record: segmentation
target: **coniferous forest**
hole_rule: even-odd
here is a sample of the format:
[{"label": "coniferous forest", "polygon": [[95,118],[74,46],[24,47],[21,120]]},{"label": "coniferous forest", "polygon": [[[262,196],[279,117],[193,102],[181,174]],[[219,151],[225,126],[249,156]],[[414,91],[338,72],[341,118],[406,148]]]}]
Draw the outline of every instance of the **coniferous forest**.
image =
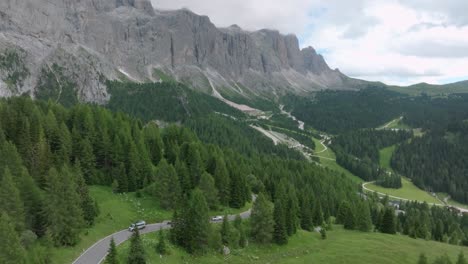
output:
[{"label": "coniferous forest", "polygon": [[[156,84],[151,88],[138,86],[133,94],[131,85],[114,83],[117,94],[107,107],[85,104],[77,104],[67,108],[51,101],[35,101],[27,97],[0,100],[0,204],[2,214],[0,218],[0,237],[7,237],[10,245],[1,249],[0,262],[29,263],[50,261],[50,249],[76,245],[84,228],[92,226],[100,211],[98,204],[89,194],[89,185],[110,186],[115,193],[143,192],[156,198],[162,208],[173,212],[171,231],[161,235],[160,252],[165,250],[165,238],[194,255],[218,250],[223,244],[234,248],[246,246],[248,241],[261,244],[270,243],[284,245],[298,229],[313,231],[315,227],[321,227],[322,238],[326,238],[326,230],[339,223],[345,228],[364,232],[377,231],[390,234],[400,233],[411,237],[429,239],[459,245],[468,243],[468,218],[450,210],[412,202],[402,203],[398,206],[405,214],[398,213],[388,199],[361,193],[358,185],[345,176],[306,160],[301,153],[282,145],[277,145],[242,122],[242,113],[218,104],[211,105],[209,99],[178,84]],[[382,177],[385,172],[379,167],[379,149],[393,145],[398,145],[391,164],[396,171],[413,179],[417,185],[427,189],[439,186],[435,191],[446,191],[459,201],[466,201],[465,163],[460,162],[465,152],[467,130],[463,115],[456,115],[445,129],[431,129],[437,118],[445,119],[450,112],[439,111],[430,122],[420,123],[427,133],[421,138],[413,137],[412,132],[356,128],[332,137],[331,148],[335,151],[338,163],[363,179],[380,181],[381,185],[398,188],[402,181],[398,178]],[[211,225],[209,211],[222,207],[241,208],[254,197],[252,213],[247,225],[239,218],[233,222],[223,221],[220,231]],[[160,104],[143,101],[148,96],[147,92],[164,94]],[[136,234],[131,240],[135,252],[141,252],[140,237]],[[417,114],[404,116],[405,123],[417,124]],[[171,99],[176,106],[173,112],[161,111]],[[155,119],[174,122],[160,127]],[[117,103],[125,96],[131,97],[127,104]],[[344,128],[335,127],[332,131],[339,131]],[[450,162],[443,157],[454,157]]]}]

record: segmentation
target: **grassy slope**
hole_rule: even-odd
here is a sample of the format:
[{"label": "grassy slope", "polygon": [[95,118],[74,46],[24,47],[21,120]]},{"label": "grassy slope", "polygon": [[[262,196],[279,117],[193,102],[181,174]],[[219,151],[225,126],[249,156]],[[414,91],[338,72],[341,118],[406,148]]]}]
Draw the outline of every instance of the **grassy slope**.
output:
[{"label": "grassy slope", "polygon": [[[403,187],[399,189],[386,188],[372,184],[367,184],[366,187],[372,190],[382,193],[411,200],[425,201],[429,203],[434,203],[439,204],[440,202],[435,198],[426,192],[420,189],[412,183],[409,179],[402,177],[402,183]],[[392,155],[395,150],[396,146],[394,145],[380,150],[380,166],[391,170],[390,162]]]},{"label": "grassy slope", "polygon": [[[73,247],[54,249],[53,263],[70,263],[86,249],[93,244],[103,238],[115,232],[119,231],[128,227],[130,223],[134,222],[140,219],[144,220],[148,223],[155,223],[172,218],[172,212],[163,210],[158,205],[158,201],[151,197],[143,195],[143,197],[137,198],[135,193],[123,194],[116,194],[112,192],[110,187],[96,186],[90,186],[90,194],[99,204],[100,213],[96,220],[96,225],[83,231],[79,244]],[[251,203],[249,203],[241,209],[223,208],[217,211],[209,212],[212,215],[236,214],[247,210],[251,207]]]},{"label": "grassy slope", "polygon": [[[388,235],[380,233],[364,233],[356,231],[347,231],[336,225],[334,230],[328,232],[326,241],[321,239],[319,234],[301,231],[290,239],[289,243],[285,246],[269,245],[259,245],[251,244],[244,250],[233,250],[228,258],[214,253],[200,257],[193,257],[171,245],[171,255],[160,258],[155,252],[154,247],[157,242],[157,234],[144,235],[143,239],[148,258],[148,264],[155,263],[274,263],[325,263],[329,264],[360,263],[393,264],[412,264],[417,263],[419,254],[424,252],[432,263],[434,258],[446,253],[454,260],[461,250],[468,256],[468,249],[437,242],[412,239],[406,236],[396,235]],[[125,263],[129,245],[128,241],[118,248],[121,263]]]},{"label": "grassy slope", "polygon": [[317,156],[319,156],[320,162],[322,165],[326,167],[339,173],[343,173],[344,174],[357,183],[359,183],[363,182],[363,180],[350,172],[346,169],[342,167],[333,160],[321,158],[320,157],[324,157],[334,159],[336,158],[335,154],[329,147],[326,151],[322,152],[321,151],[323,151],[324,148],[318,139],[314,138],[313,138],[315,145],[315,152],[321,152],[317,154]]}]

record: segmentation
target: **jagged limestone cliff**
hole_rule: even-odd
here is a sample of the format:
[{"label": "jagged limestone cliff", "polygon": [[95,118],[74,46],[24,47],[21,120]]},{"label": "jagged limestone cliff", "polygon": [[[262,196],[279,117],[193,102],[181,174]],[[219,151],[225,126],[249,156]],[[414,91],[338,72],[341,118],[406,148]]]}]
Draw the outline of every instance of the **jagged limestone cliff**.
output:
[{"label": "jagged limestone cliff", "polygon": [[212,93],[214,87],[220,91],[227,91],[247,95],[277,95],[289,91],[299,93],[312,90],[328,88],[340,89],[352,87],[357,81],[346,77],[337,70],[331,70],[320,55],[312,48],[300,49],[297,38],[293,35],[285,36],[274,30],[244,31],[235,25],[228,28],[218,28],[205,16],[199,16],[187,10],[167,11],[154,10],[149,0],[1,0],[0,5],[0,54],[14,54],[15,62],[0,58],[0,97],[26,93],[37,97],[48,87],[40,84],[46,75],[59,88],[54,91],[46,91],[54,96],[60,96],[64,87],[63,82],[67,82],[67,87],[74,86],[77,98],[84,101],[104,103],[109,99],[104,80],[122,78],[140,82],[159,81],[163,75],[168,75],[205,92]]}]

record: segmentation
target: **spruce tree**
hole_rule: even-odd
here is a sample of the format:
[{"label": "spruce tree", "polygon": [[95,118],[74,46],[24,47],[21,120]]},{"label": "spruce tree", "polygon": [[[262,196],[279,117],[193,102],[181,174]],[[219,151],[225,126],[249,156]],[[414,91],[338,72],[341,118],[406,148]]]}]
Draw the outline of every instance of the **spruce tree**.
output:
[{"label": "spruce tree", "polygon": [[27,229],[32,230],[36,235],[40,237],[44,236],[46,229],[46,217],[43,212],[44,202],[44,198],[42,192],[34,181],[34,179],[30,176],[25,168],[23,168],[23,174],[25,174],[21,177],[20,190],[21,196],[25,206],[26,224]]},{"label": "spruce tree", "polygon": [[274,228],[273,211],[272,206],[263,193],[260,193],[255,201],[253,205],[250,222],[251,226],[251,235],[254,240],[259,243],[269,243],[272,238]]},{"label": "spruce tree", "polygon": [[274,204],[274,227],[273,238],[274,242],[280,245],[287,244],[288,240],[288,237],[286,227],[285,213],[285,209],[282,203],[282,200],[278,197],[277,197]]},{"label": "spruce tree", "polygon": [[299,212],[299,203],[296,194],[295,189],[290,186],[289,190],[288,190],[286,212],[286,227],[288,236],[290,236],[296,233],[297,229]]},{"label": "spruce tree", "polygon": [[138,229],[135,229],[130,239],[130,248],[129,253],[127,259],[127,263],[130,264],[146,264],[146,255],[141,239]]},{"label": "spruce tree", "polygon": [[222,205],[226,206],[229,204],[230,198],[230,192],[231,188],[229,174],[227,170],[225,162],[223,158],[221,157],[217,157],[219,158],[215,158],[215,167],[214,174],[213,176],[215,180],[215,184],[219,192],[219,200],[221,204]]},{"label": "spruce tree", "polygon": [[391,207],[387,207],[385,210],[384,214],[382,219],[381,232],[389,234],[394,234],[396,233],[395,216],[394,209]]},{"label": "spruce tree", "polygon": [[177,202],[181,196],[180,183],[176,171],[172,165],[168,164],[166,160],[162,159],[157,169],[156,176],[156,181],[155,183],[157,192],[155,196],[159,198],[160,204],[163,209],[171,209],[175,207]]},{"label": "spruce tree", "polygon": [[162,158],[163,152],[163,143],[159,132],[159,128],[157,126],[154,122],[152,122],[145,126],[145,127],[143,131],[144,140],[146,145],[148,148],[151,160],[154,165],[158,164]]},{"label": "spruce tree", "polygon": [[8,166],[3,172],[2,178],[0,182],[0,212],[7,212],[12,219],[14,219],[15,227],[16,231],[20,232],[24,229],[25,219],[24,205],[22,199],[21,201],[20,193],[14,182]]},{"label": "spruce tree", "polygon": [[359,205],[357,215],[358,213],[357,220],[357,227],[360,231],[367,232],[371,231],[372,227],[372,223],[369,206],[367,202],[368,201],[362,201]]},{"label": "spruce tree", "polygon": [[117,251],[115,242],[113,237],[112,236],[110,243],[107,256],[106,257],[105,263],[108,264],[118,264]]},{"label": "spruce tree", "polygon": [[3,211],[1,212],[0,219],[0,263],[9,264],[22,264],[26,263],[26,253],[20,242],[17,232],[15,230],[15,225],[13,224],[16,220],[12,221],[10,217]]},{"label": "spruce tree", "polygon": [[319,200],[316,200],[315,205],[313,211],[313,222],[314,226],[322,226],[324,221],[323,213],[321,204]]},{"label": "spruce tree", "polygon": [[67,166],[64,166],[59,173],[55,168],[51,168],[46,179],[46,190],[47,192],[44,209],[47,216],[47,228],[51,235],[55,245],[58,246],[73,246],[78,242],[80,229],[83,225],[84,222],[80,205],[80,198],[76,190],[75,182],[74,184],[71,173]]},{"label": "spruce tree", "polygon": [[204,196],[202,192],[197,188],[193,191],[192,191],[186,216],[184,218],[185,224],[185,232],[186,248],[189,253],[203,253],[207,248],[209,237],[211,227],[209,221],[209,210]]},{"label": "spruce tree", "polygon": [[301,215],[300,224],[302,229],[309,231],[311,231],[313,227],[313,222],[311,206],[311,202],[309,196],[305,193],[302,198],[301,209]]},{"label": "spruce tree", "polygon": [[213,178],[209,173],[205,172],[204,172],[201,177],[199,185],[200,190],[202,190],[205,196],[205,198],[211,210],[217,210],[219,206],[218,191],[215,186],[215,182]]},{"label": "spruce tree", "polygon": [[93,225],[95,217],[98,215],[98,209],[95,202],[91,197],[89,193],[88,187],[85,182],[81,169],[80,162],[76,160],[73,170],[74,178],[77,189],[77,193],[79,194],[81,202],[80,204],[83,212],[83,217],[88,226]]},{"label": "spruce tree", "polygon": [[74,158],[80,160],[82,169],[83,175],[87,184],[95,184],[97,183],[97,179],[95,178],[95,174],[96,160],[93,152],[93,148],[91,142],[86,138],[82,140],[81,139],[79,156]]},{"label": "spruce tree", "polygon": [[128,186],[128,179],[124,163],[119,163],[118,165],[113,168],[113,175],[116,179],[118,188],[118,192],[120,192],[120,193],[129,191]]}]

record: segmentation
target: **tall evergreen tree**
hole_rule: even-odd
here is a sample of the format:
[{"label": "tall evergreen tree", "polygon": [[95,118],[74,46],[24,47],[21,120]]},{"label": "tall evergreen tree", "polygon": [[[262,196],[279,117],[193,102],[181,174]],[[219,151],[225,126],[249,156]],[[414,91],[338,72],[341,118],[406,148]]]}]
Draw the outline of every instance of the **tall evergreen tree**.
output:
[{"label": "tall evergreen tree", "polygon": [[260,193],[255,201],[253,205],[250,222],[251,226],[251,235],[254,240],[259,243],[269,243],[272,238],[274,227],[273,213],[273,209],[270,203],[264,194]]},{"label": "tall evergreen tree", "polygon": [[280,245],[287,244],[288,240],[288,238],[286,226],[285,211],[286,209],[284,208],[282,199],[280,197],[276,197],[274,205],[274,210],[273,214],[274,218],[274,227],[273,238],[274,242]]},{"label": "tall evergreen tree", "polygon": [[162,139],[160,135],[159,130],[156,124],[152,122],[145,126],[143,132],[145,143],[149,150],[150,158],[153,164],[155,165],[159,164],[160,160],[162,159],[163,153],[163,144]]},{"label": "tall evergreen tree", "polygon": [[118,261],[117,250],[114,238],[112,236],[110,243],[107,256],[106,257],[105,263],[108,264],[116,264],[120,263]]},{"label": "tall evergreen tree", "polygon": [[218,157],[216,158],[215,159],[215,167],[213,176],[215,180],[215,184],[219,192],[219,200],[222,205],[226,206],[229,204],[230,196],[230,184],[229,173],[228,173],[224,159],[222,157]]},{"label": "tall evergreen tree", "polygon": [[199,187],[204,194],[210,209],[215,210],[217,210],[219,206],[218,191],[215,186],[215,182],[213,178],[209,173],[205,172],[204,172],[201,177],[199,185]]},{"label": "tall evergreen tree", "polygon": [[20,242],[20,240],[15,229],[14,220],[12,221],[10,217],[3,211],[1,212],[0,219],[0,263],[9,264],[22,264],[26,263],[26,253]]},{"label": "tall evergreen tree", "polygon": [[17,232],[21,232],[24,229],[25,219],[24,205],[22,199],[21,201],[20,193],[14,182],[10,171],[7,167],[3,172],[2,178],[0,182],[0,212],[8,212],[9,216],[13,218],[15,223],[15,228]]},{"label": "tall evergreen tree", "polygon": [[317,198],[313,209],[313,222],[314,226],[322,226],[324,222],[324,220],[322,208],[320,201]]},{"label": "tall evergreen tree", "polygon": [[296,233],[297,229],[299,212],[299,203],[297,198],[296,193],[294,188],[290,186],[289,190],[288,190],[286,212],[286,227],[288,236],[290,236]]},{"label": "tall evergreen tree", "polygon": [[372,227],[372,223],[369,205],[367,201],[363,201],[359,203],[359,205],[357,213],[357,219],[356,217],[357,223],[357,228],[361,231],[366,232],[371,231]]},{"label": "tall evergreen tree", "polygon": [[384,233],[391,234],[395,234],[396,232],[395,213],[393,208],[391,207],[386,207],[385,211],[383,215],[381,227],[381,231]]},{"label": "tall evergreen tree", "polygon": [[309,231],[311,231],[313,226],[313,222],[311,206],[311,202],[309,196],[305,193],[302,198],[301,209],[301,215],[300,224],[302,229]]},{"label": "tall evergreen tree", "polygon": [[44,213],[47,215],[47,228],[50,232],[55,245],[58,246],[71,246],[76,244],[79,239],[79,231],[84,222],[80,205],[80,198],[76,190],[76,186],[72,179],[73,177],[68,167],[65,165],[59,173],[54,167],[50,170],[47,176],[46,189],[47,193]]},{"label": "tall evergreen tree", "polygon": [[138,229],[135,229],[130,239],[130,248],[127,259],[127,263],[130,264],[146,264],[146,254],[141,239]]},{"label": "tall evergreen tree", "polygon": [[77,192],[80,197],[80,203],[83,214],[83,217],[88,226],[93,225],[95,217],[98,215],[98,210],[97,206],[95,202],[91,197],[89,193],[88,187],[85,182],[81,169],[80,162],[76,160],[73,170],[75,184],[77,188]]},{"label": "tall evergreen tree", "polygon": [[187,215],[184,219],[186,223],[186,230],[185,237],[187,245],[187,250],[191,253],[198,253],[203,252],[207,249],[209,236],[211,227],[209,221],[209,210],[204,196],[202,192],[197,188],[192,192],[189,203],[189,207],[187,211]]},{"label": "tall evergreen tree", "polygon": [[162,208],[167,209],[171,209],[175,207],[177,202],[181,196],[180,183],[176,171],[172,165],[167,163],[166,159],[162,159],[157,169],[155,187],[156,185],[156,192],[155,196],[159,198],[160,204]]},{"label": "tall evergreen tree", "polygon": [[80,147],[79,156],[74,158],[80,160],[82,167],[83,176],[84,176],[86,183],[90,184],[94,184],[97,183],[97,179],[95,177],[95,172],[96,160],[93,152],[93,148],[89,139],[85,138],[86,139],[81,140]]}]

